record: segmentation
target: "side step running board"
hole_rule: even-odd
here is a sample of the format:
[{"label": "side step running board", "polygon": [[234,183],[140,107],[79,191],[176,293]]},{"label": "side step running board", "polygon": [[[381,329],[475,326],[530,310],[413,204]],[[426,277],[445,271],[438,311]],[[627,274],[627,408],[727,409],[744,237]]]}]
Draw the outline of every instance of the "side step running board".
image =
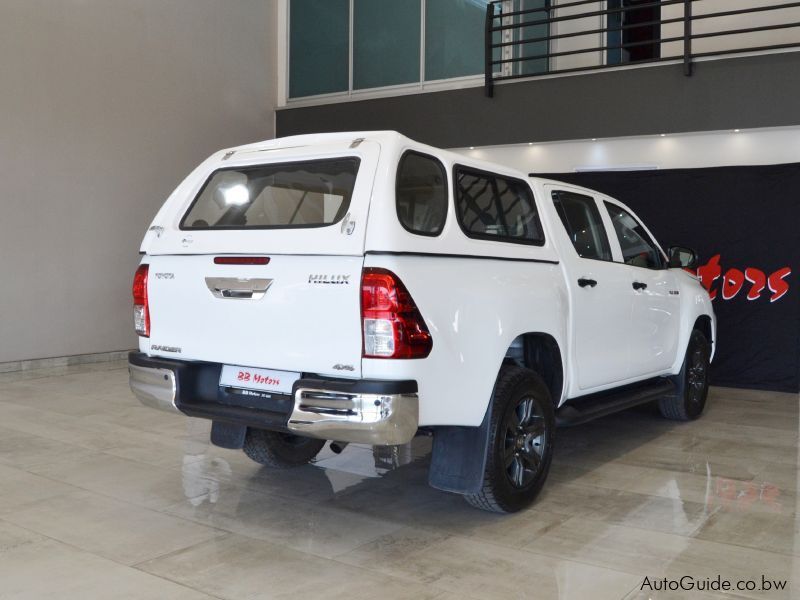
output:
[{"label": "side step running board", "polygon": [[676,392],[674,384],[668,379],[660,378],[646,383],[598,393],[577,398],[568,402],[556,411],[556,421],[558,426],[571,426],[576,425],[670,395]]}]

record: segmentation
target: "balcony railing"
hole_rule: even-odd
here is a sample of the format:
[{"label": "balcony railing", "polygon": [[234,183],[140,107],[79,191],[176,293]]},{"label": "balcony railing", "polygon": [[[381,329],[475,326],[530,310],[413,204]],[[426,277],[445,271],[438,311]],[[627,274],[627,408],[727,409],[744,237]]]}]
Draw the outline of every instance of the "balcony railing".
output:
[{"label": "balcony railing", "polygon": [[691,76],[693,59],[745,52],[761,52],[800,48],[800,2],[766,3],[762,0],[579,0],[560,2],[546,0],[491,0],[487,6],[485,30],[485,88],[487,96],[492,96],[495,82],[553,74],[670,61],[683,61],[684,75]]}]

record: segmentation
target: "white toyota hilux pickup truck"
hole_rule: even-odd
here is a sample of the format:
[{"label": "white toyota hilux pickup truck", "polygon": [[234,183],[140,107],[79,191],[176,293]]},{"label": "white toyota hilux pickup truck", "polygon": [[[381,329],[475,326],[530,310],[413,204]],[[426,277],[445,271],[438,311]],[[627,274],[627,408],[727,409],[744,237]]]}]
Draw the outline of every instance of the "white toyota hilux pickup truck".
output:
[{"label": "white toyota hilux pickup truck", "polygon": [[340,450],[347,442],[399,446],[418,434],[433,435],[429,483],[436,488],[462,494],[473,506],[499,512],[513,512],[531,504],[548,474],[557,426],[580,423],[645,402],[656,401],[665,417],[681,420],[698,418],[704,407],[717,326],[708,293],[687,270],[697,265],[693,250],[674,246],[665,253],[635,214],[620,202],[588,189],[531,177],[507,168],[417,143],[395,132],[356,132],[288,137],[221,151],[204,162],[179,185],[157,214],[141,245],[142,259],[133,283],[134,317],[140,349],[129,356],[131,390],[145,405],[212,420],[211,443],[244,451],[251,459],[273,468],[309,463],[329,440]]}]

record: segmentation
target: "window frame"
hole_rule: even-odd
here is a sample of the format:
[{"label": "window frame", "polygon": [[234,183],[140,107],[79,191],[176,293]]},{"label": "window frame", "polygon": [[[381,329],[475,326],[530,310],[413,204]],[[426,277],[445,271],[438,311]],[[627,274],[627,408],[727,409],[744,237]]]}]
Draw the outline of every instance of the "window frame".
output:
[{"label": "window frame", "polygon": [[[370,88],[356,89],[353,84],[353,71],[354,5],[350,4],[349,15],[348,87],[344,90],[304,96],[292,96],[290,92],[291,88],[291,44],[290,33],[292,13],[290,0],[282,0],[283,14],[281,20],[284,24],[279,36],[279,42],[285,49],[284,68],[279,71],[279,92],[281,96],[281,105],[302,107],[365,99],[393,97],[425,91],[442,91],[484,86],[484,62],[475,74],[455,75],[437,79],[430,78],[426,69],[427,4],[437,0],[421,0],[420,37],[420,78],[415,82]],[[544,72],[528,74],[531,76],[546,74],[552,70],[549,63]],[[500,67],[495,64],[494,75],[502,75]],[[498,51],[494,59],[503,58]],[[481,22],[485,21],[485,17],[481,17]],[[481,54],[484,52],[481,44]]]},{"label": "window frame", "polygon": [[[348,213],[350,208],[361,166],[362,159],[357,156],[334,157],[299,161],[295,160],[267,163],[220,167],[209,173],[204,182],[187,208],[183,212],[177,228],[181,231],[247,231],[268,230],[315,229],[333,226],[341,222]],[[330,223],[316,224],[274,225],[263,225],[247,227],[218,227],[209,225],[208,227],[196,227],[186,226],[186,221],[197,203],[214,178],[219,173],[229,171],[239,171],[275,165],[309,165],[334,161],[336,160],[352,160],[355,164],[355,178],[350,200],[346,208],[338,219]]]},{"label": "window frame", "polygon": [[[614,263],[614,253],[611,241],[603,217],[603,212],[598,204],[598,198],[592,195],[561,188],[551,188],[551,200],[554,201],[553,194],[562,193],[567,193],[576,195],[591,200],[597,211],[597,215],[602,233],[605,237],[606,247],[609,255],[609,259],[601,258],[585,257],[580,255],[575,247],[574,242],[570,239],[570,245],[578,258],[584,260],[589,260],[598,261],[606,263]],[[564,224],[554,202],[553,206],[559,221],[562,225],[563,230],[567,233],[568,239],[571,235]]]},{"label": "window frame", "polygon": [[[412,234],[432,238],[441,236],[447,223],[450,204],[450,187],[448,183],[448,179],[447,170],[443,162],[436,156],[413,149],[406,149],[401,155],[397,163],[397,167],[395,171],[395,212],[398,222],[402,225],[403,229]],[[412,154],[424,158],[431,159],[437,163],[442,174],[445,199],[444,216],[439,230],[435,233],[428,233],[415,230],[407,227],[400,216],[398,202],[398,193],[400,178],[400,167],[407,156]]]},{"label": "window frame", "polygon": [[[620,261],[612,261],[614,262],[629,267],[644,269],[651,271],[659,271],[668,269],[668,259],[666,255],[655,238],[639,217],[629,208],[619,203],[607,198],[602,198],[603,207],[612,225],[617,244],[620,250]],[[614,226],[612,217],[609,206],[618,208],[628,214],[643,230],[649,238],[649,243],[653,246],[661,260],[661,265],[657,267],[642,266],[630,264],[625,261],[624,249]]]},{"label": "window frame", "polygon": [[[520,245],[540,247],[544,246],[546,242],[546,235],[541,217],[541,211],[532,188],[527,181],[519,178],[481,169],[460,163],[455,163],[452,168],[453,180],[452,186],[453,194],[453,203],[456,219],[461,230],[465,236],[471,239],[509,243]],[[462,217],[459,212],[458,203],[458,174],[460,170],[492,178],[495,182],[494,189],[496,191],[496,179],[500,178],[521,184],[527,192],[532,205],[536,212],[536,217],[541,235],[541,240],[530,240],[522,238],[514,238],[503,236],[471,232],[465,228]]]}]

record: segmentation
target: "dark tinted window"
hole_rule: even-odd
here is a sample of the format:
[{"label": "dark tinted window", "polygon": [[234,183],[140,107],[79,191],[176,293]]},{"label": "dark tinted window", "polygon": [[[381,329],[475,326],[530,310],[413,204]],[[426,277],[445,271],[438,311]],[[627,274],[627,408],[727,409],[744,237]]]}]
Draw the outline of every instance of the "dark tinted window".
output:
[{"label": "dark tinted window", "polygon": [[608,13],[608,26],[607,40],[608,44],[607,57],[608,64],[616,64],[643,61],[659,58],[661,54],[659,39],[661,35],[661,6],[651,0],[608,0],[607,7],[611,12]]},{"label": "dark tinted window", "polygon": [[526,182],[486,172],[474,170],[463,167],[457,167],[455,173],[455,193],[456,209],[460,225],[469,237],[489,239],[500,238],[504,241],[540,245],[544,244],[544,236],[532,192]]},{"label": "dark tinted window", "polygon": [[585,258],[612,261],[610,249],[606,232],[595,200],[591,197],[567,191],[553,191],[552,196],[555,207],[570,239],[579,256]]},{"label": "dark tinted window", "polygon": [[398,218],[405,229],[413,233],[434,236],[440,234],[445,224],[448,202],[447,182],[445,169],[441,163],[433,157],[415,152],[407,152],[402,158],[398,167],[396,187],[396,206]]},{"label": "dark tinted window", "polygon": [[348,65],[349,61],[350,15],[350,0],[289,0],[289,94],[291,98],[347,91],[349,87]]},{"label": "dark tinted window", "polygon": [[664,260],[656,245],[641,225],[629,212],[614,204],[607,202],[605,204],[615,229],[616,234],[621,246],[624,262],[629,265],[656,269],[664,267]]},{"label": "dark tinted window", "polygon": [[213,173],[200,192],[181,223],[181,229],[232,229],[309,227],[330,225],[342,219],[348,210],[355,183],[359,162],[358,158],[341,158],[297,163],[279,163],[219,170]]}]

